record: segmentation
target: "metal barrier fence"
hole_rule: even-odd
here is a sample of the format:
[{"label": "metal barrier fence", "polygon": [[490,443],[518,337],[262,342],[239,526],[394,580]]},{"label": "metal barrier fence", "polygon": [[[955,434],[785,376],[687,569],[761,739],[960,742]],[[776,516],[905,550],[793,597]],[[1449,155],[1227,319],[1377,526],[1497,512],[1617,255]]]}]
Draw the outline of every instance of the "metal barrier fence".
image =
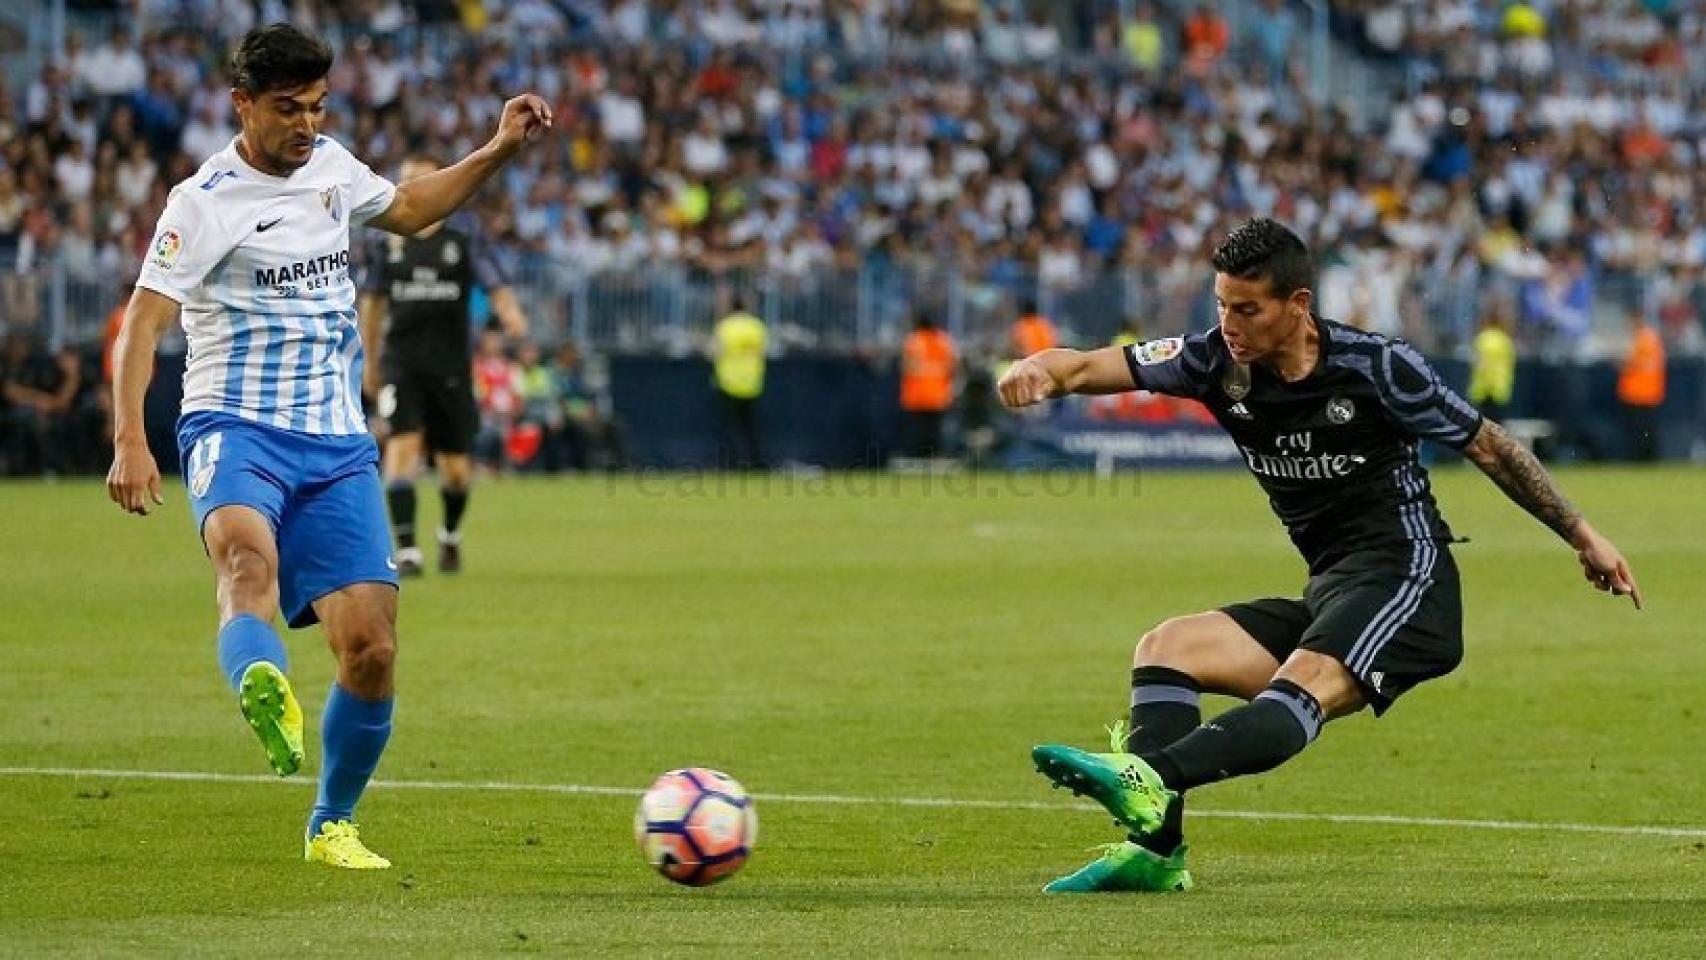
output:
[{"label": "metal barrier fence", "polygon": [[804,273],[757,270],[709,271],[671,264],[640,271],[577,273],[556,262],[535,261],[524,264],[516,284],[536,335],[549,341],[570,338],[598,350],[683,355],[701,348],[717,319],[740,302],[765,320],[780,348],[834,352],[881,351],[897,348],[916,316],[928,315],[970,350],[1002,351],[1009,327],[1028,305],[1055,319],[1069,343],[1104,344],[1124,329],[1135,326],[1150,336],[1203,326],[1190,321],[1209,316],[1209,276],[1206,266],[1170,282],[1154,271],[1104,270],[1070,282],[1050,283],[1029,270],[971,272],[934,262],[900,266],[875,261],[853,269],[828,268]]},{"label": "metal barrier fence", "polygon": [[[753,269],[714,272],[671,261],[622,270],[586,271],[572,263],[537,255],[520,261],[514,285],[535,339],[547,346],[570,339],[595,352],[684,356],[704,349],[715,322],[739,301],[766,321],[778,352],[881,353],[896,350],[917,315],[926,314],[956,337],[966,353],[1003,353],[1013,320],[1032,306],[1056,323],[1066,344],[1103,345],[1122,333],[1154,338],[1213,325],[1212,268],[1190,259],[1146,268],[1085,268],[1062,276],[1010,264],[969,270],[950,262],[869,260],[857,267],[796,271]],[[1621,354],[1631,313],[1660,323],[1676,355],[1706,353],[1706,275],[1697,270],[1601,270],[1571,285],[1555,278],[1520,281],[1465,260],[1455,265],[1398,268],[1381,259],[1355,266],[1331,265],[1322,271],[1316,298],[1321,313],[1407,338],[1435,356],[1464,355],[1482,314],[1495,304],[1508,310],[1524,352],[1550,357],[1603,358]],[[78,270],[60,258],[47,260],[0,247],[0,330],[28,332],[50,347],[98,343],[129,288],[110,271]],[[182,351],[181,333],[173,331],[163,350]]]}]

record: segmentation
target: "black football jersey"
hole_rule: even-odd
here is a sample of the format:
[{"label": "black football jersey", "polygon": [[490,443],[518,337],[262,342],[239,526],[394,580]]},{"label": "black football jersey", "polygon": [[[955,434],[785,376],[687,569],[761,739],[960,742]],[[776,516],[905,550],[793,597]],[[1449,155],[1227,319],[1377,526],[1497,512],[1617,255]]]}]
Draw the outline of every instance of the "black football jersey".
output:
[{"label": "black football jersey", "polygon": [[387,299],[389,317],[382,356],[389,371],[409,368],[448,372],[465,371],[471,364],[470,298],[476,284],[491,290],[507,282],[500,267],[488,256],[472,230],[451,223],[427,237],[380,236],[365,252],[363,289]]},{"label": "black football jersey", "polygon": [[1235,442],[1246,465],[1267,494],[1271,505],[1314,574],[1354,551],[1390,549],[1407,553],[1410,542],[1423,538],[1448,542],[1454,537],[1439,512],[1416,451],[1422,438],[1460,449],[1471,441],[1482,423],[1479,412],[1443,382],[1425,358],[1408,343],[1316,317],[1321,349],[1316,368],[1304,379],[1288,384],[1264,366],[1234,363],[1218,328],[1199,334],[1133,344],[1125,351],[1135,382],[1143,389],[1202,401]]}]

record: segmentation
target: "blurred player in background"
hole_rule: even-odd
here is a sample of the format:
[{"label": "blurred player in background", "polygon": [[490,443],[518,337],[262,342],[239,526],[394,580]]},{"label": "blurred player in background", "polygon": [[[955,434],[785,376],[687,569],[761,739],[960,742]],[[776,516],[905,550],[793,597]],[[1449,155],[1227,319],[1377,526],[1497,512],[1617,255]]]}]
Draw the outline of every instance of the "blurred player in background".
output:
[{"label": "blurred player in background", "polygon": [[[1237,227],[1213,255],[1219,325],[1208,332],[1093,351],[1049,350],[1016,363],[998,386],[1003,403],[1016,408],[1067,394],[1105,394],[1141,389],[1200,400],[1229,433],[1306,562],[1310,576],[1302,599],[1267,598],[1166,621],[1145,635],[1135,651],[1129,724],[1116,724],[1111,753],[1097,754],[1061,745],[1038,746],[1032,758],[1045,777],[1101,802],[1132,835],[1083,868],[1048,885],[1048,892],[1189,889],[1182,830],[1183,795],[1194,787],[1274,768],[1304,750],[1328,720],[1372,706],[1378,716],[1413,686],[1453,671],[1462,657],[1461,598],[1450,530],[1441,516],[1416,451],[1423,438],[1460,449],[1511,498],[1572,546],[1591,585],[1642,602],[1625,557],[1572,506],[1533,455],[1444,384],[1421,354],[1405,343],[1314,315],[1314,262],[1302,239],[1274,220],[1256,219]],[[1198,698],[1204,690],[1249,701],[1202,724]]]},{"label": "blurred player in background", "polygon": [[115,345],[115,445],[108,495],[129,513],[144,514],[161,501],[160,474],[144,437],[143,404],[158,340],[181,316],[190,345],[178,446],[195,522],[216,575],[219,662],[277,774],[290,775],[303,764],[302,712],[286,676],[286,651],[272,620],[281,612],[292,628],[320,622],[339,666],[323,715],[320,784],[305,836],[305,859],[346,868],[385,868],[390,863],[363,846],[353,821],[354,808],[384,750],[391,728],[397,587],[373,442],[360,405],[363,358],[349,268],[350,227],[363,223],[406,236],[442,220],[552,122],[543,100],[528,94],[506,102],[493,138],[456,165],[397,187],[375,174],[336,142],[322,135],[333,53],[323,41],[283,22],[248,32],[231,59],[231,95],[241,133],[170,192]]},{"label": "blurred player in background", "polygon": [[[460,525],[468,504],[473,473],[470,452],[480,423],[472,383],[470,301],[476,284],[486,289],[495,316],[511,339],[525,339],[526,323],[508,279],[486,245],[472,217],[458,217],[447,223],[435,223],[411,236],[377,237],[367,251],[360,304],[363,340],[373,351],[365,371],[365,392],[377,398],[378,414],[388,421],[389,431],[384,443],[383,472],[396,546],[396,562],[400,576],[419,576],[424,560],[416,541],[416,479],[430,450],[439,478],[444,520],[438,534],[438,568],[445,574],[461,570]],[[405,184],[440,170],[435,159],[418,156],[405,161],[400,174]]]}]

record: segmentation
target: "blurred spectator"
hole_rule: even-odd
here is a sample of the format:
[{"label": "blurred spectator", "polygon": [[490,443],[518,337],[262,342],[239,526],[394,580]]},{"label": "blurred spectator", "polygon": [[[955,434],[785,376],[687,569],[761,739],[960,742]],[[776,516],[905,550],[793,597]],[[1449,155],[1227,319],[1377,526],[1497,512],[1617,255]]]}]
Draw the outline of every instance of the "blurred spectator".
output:
[{"label": "blurred spectator", "polygon": [[66,200],[74,202],[87,199],[94,182],[94,169],[84,143],[73,138],[66,143],[53,168],[55,180],[61,194]]},{"label": "blurred spectator", "polygon": [[714,366],[714,381],[719,396],[724,426],[725,452],[730,465],[738,469],[764,469],[766,464],[758,421],[758,404],[763,392],[768,338],[765,323],[750,312],[744,294],[735,293],[732,298],[730,312],[718,321],[713,331],[712,357]]},{"label": "blurred spectator", "polygon": [[1146,75],[1155,75],[1160,71],[1166,54],[1165,42],[1155,6],[1153,2],[1143,2],[1136,5],[1132,18],[1122,26],[1120,38],[1121,46],[1132,65]]},{"label": "blurred spectator", "polygon": [[131,102],[139,132],[147,142],[152,153],[161,154],[174,152],[185,124],[183,108],[171,75],[162,68],[151,71],[146,87],[132,95]]},{"label": "blurred spectator", "polygon": [[194,110],[182,134],[181,149],[188,156],[198,158],[209,156],[225,147],[236,134],[228,119],[230,112],[227,100],[207,99]]},{"label": "blurred spectator", "polygon": [[4,461],[0,473],[11,475],[58,475],[67,471],[77,439],[72,408],[81,390],[81,364],[76,352],[67,348],[55,356],[36,346],[28,335],[15,329],[0,342],[0,407],[5,412],[0,419],[0,461]]},{"label": "blurred spectator", "polygon": [[557,350],[553,372],[556,379],[556,393],[560,403],[562,431],[559,435],[555,462],[558,466],[581,471],[596,469],[619,469],[627,466],[628,460],[624,433],[608,402],[594,386],[587,373],[581,352],[573,341],[565,341]]},{"label": "blurred spectator", "polygon": [[[117,199],[128,207],[140,207],[146,203],[158,176],[158,167],[152,158],[145,142],[139,140],[132,142],[128,156],[118,166],[116,183]],[[214,149],[220,149],[229,141],[228,137]]]},{"label": "blurred spectator", "polygon": [[[1032,4],[1029,21],[1020,33],[1020,47],[1025,58],[1033,63],[1051,63],[1057,59],[1061,50],[1061,39],[1058,29],[1051,19],[1052,9],[1049,4]],[[975,4],[968,4],[968,8],[975,9]]]},{"label": "blurred spectator", "polygon": [[1296,21],[1291,11],[1287,9],[1282,0],[1262,0],[1259,9],[1249,21],[1247,42],[1259,55],[1262,61],[1273,76],[1282,76],[1289,66],[1296,29]]},{"label": "blurred spectator", "polygon": [[[142,91],[147,81],[147,66],[132,39],[129,28],[116,21],[111,28],[106,42],[81,62],[82,69],[77,76],[79,82],[95,95],[101,97],[127,97]],[[78,70],[79,62],[72,62],[73,69]]]},{"label": "blurred spectator", "polygon": [[1618,399],[1623,408],[1629,436],[1633,444],[1634,456],[1637,461],[1650,462],[1659,458],[1659,411],[1664,401],[1666,390],[1666,363],[1665,348],[1659,333],[1640,312],[1632,310],[1627,315],[1632,336],[1630,349],[1623,363],[1617,385]]},{"label": "blurred spectator", "polygon": [[24,97],[24,117],[31,126],[40,128],[57,119],[56,115],[68,98],[70,86],[62,70],[54,64],[44,65],[38,76],[26,87]]},{"label": "blurred spectator", "polygon": [[1194,76],[1207,76],[1225,55],[1229,45],[1229,27],[1211,3],[1199,3],[1184,25],[1182,41],[1187,72]]},{"label": "blurred spectator", "polygon": [[1572,250],[1565,253],[1557,264],[1543,264],[1544,276],[1524,283],[1523,294],[1528,320],[1541,326],[1547,333],[1557,355],[1574,361],[1582,359],[1592,332],[1592,312],[1594,304],[1593,281],[1584,256],[1580,251]]},{"label": "blurred spectator", "polygon": [[906,457],[923,458],[941,456],[944,452],[942,428],[945,415],[954,402],[954,380],[958,359],[957,349],[951,336],[936,325],[929,313],[919,312],[915,319],[913,329],[904,342],[901,355],[900,404],[903,415],[903,451]]},{"label": "blurred spectator", "polygon": [[473,363],[473,374],[476,398],[480,413],[480,427],[474,443],[475,464],[489,473],[500,473],[507,467],[509,437],[523,406],[520,377],[516,368],[506,353],[503,330],[494,326],[482,331]]},{"label": "blurred spectator", "polygon": [[1059,335],[1054,324],[1039,312],[1035,301],[1027,300],[1022,303],[1020,314],[1011,329],[1009,339],[1013,358],[1023,358],[1060,345]]},{"label": "blurred spectator", "polygon": [[538,469],[552,470],[556,467],[553,441],[562,431],[562,411],[558,390],[558,380],[538,345],[528,340],[518,349],[515,373],[521,407],[508,444],[511,466],[521,470]]},{"label": "blurred spectator", "polygon": [[19,190],[17,172],[13,169],[6,167],[0,167],[0,246],[12,246],[16,244],[21,234],[24,216],[28,208],[29,199]]},{"label": "blurred spectator", "polygon": [[1504,421],[1513,394],[1516,365],[1516,348],[1509,332],[1509,310],[1500,299],[1488,305],[1473,344],[1473,356],[1467,400],[1493,421]]}]

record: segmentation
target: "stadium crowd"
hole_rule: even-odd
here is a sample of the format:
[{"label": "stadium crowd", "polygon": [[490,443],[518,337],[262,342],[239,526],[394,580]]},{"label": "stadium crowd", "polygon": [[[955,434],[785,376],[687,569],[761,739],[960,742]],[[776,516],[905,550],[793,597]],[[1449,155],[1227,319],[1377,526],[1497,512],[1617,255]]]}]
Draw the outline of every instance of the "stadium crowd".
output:
[{"label": "stadium crowd", "polygon": [[[26,84],[0,88],[0,307],[13,340],[5,366],[6,424],[42,423],[101,408],[99,359],[46,361],[50,266],[62,276],[70,352],[94,339],[145,251],[168,190],[235,133],[218,54],[251,25],[284,16],[338,39],[327,131],[387,174],[412,152],[457,157],[484,139],[507,92],[536,89],[554,103],[558,136],[508,171],[478,204],[488,235],[523,291],[539,347],[550,353],[576,328],[574,289],[592,276],[644,287],[675,275],[804,291],[847,287],[835,278],[953,273],[967,300],[1004,324],[1027,298],[1052,306],[1068,338],[1101,339],[1133,320],[1149,335],[1212,323],[1206,251],[1229,224],[1255,213],[1291,222],[1322,256],[1322,311],[1447,352],[1467,345],[1489,295],[1510,303],[1522,347],[1575,358],[1596,347],[1596,314],[1645,312],[1674,344],[1696,345],[1706,304],[1706,105],[1676,50],[1703,19],[1657,2],[1335,3],[1337,24],[1373,55],[1401,59],[1411,80],[1393,104],[1319,104],[1308,95],[1301,12],[1281,0],[1239,4],[1236,30],[1219,5],[1100,0],[1055,4],[994,0],[467,0],[280,3],[274,0],[141,0],[139,31],[123,16],[97,36],[76,31]],[[1072,298],[1111,284],[1119,293],[1113,318]],[[17,438],[41,434],[9,425],[5,452],[34,465]],[[68,402],[54,399],[75,366],[81,378]],[[893,286],[896,303],[930,284]]]}]

